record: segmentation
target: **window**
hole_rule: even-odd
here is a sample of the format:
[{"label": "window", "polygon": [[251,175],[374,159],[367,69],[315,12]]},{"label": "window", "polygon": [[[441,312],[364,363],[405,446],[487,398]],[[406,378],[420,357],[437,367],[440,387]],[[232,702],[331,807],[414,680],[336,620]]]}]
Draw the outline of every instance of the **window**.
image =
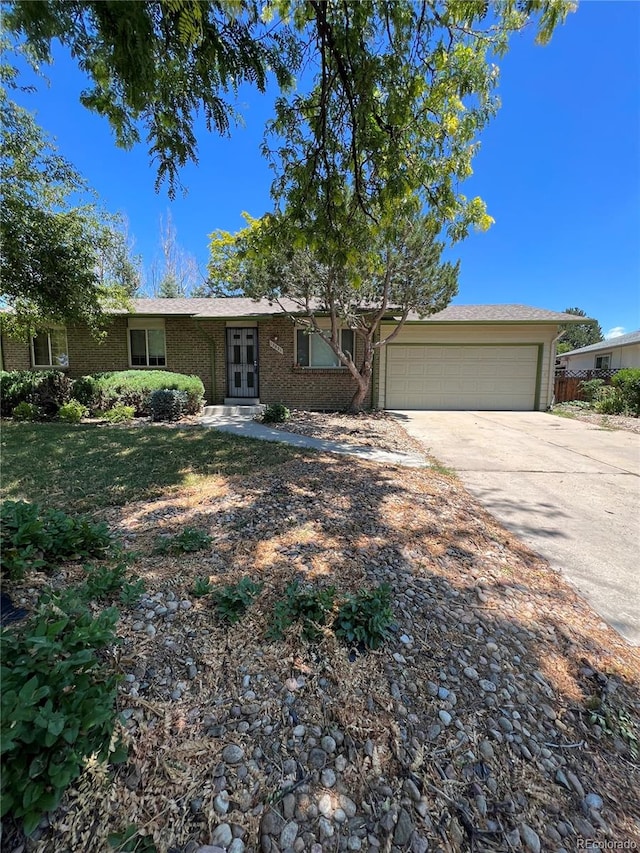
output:
[{"label": "window", "polygon": [[595,369],[601,369],[606,370],[610,369],[611,358],[611,354],[596,356],[595,361]]},{"label": "window", "polygon": [[166,366],[166,353],[164,321],[130,321],[129,332],[130,364],[134,367],[155,367]]},{"label": "window", "polygon": [[[342,366],[338,358],[329,345],[320,334],[316,333],[307,334],[304,329],[297,329],[296,336],[297,364],[304,367],[316,367],[337,368]],[[354,330],[344,329],[340,331],[341,347],[344,352],[348,352],[354,355]]]},{"label": "window", "polygon": [[31,346],[32,366],[37,367],[51,367],[64,368],[69,366],[67,339],[65,329],[51,329],[38,332],[31,340]]}]

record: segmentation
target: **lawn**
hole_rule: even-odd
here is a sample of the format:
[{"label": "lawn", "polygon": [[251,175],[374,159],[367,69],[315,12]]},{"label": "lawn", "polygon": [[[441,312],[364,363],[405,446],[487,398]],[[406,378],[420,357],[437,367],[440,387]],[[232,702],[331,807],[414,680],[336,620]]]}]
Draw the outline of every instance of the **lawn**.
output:
[{"label": "lawn", "polygon": [[305,453],[282,444],[271,444],[249,439],[239,439],[214,430],[195,427],[184,428],[146,427],[107,427],[93,424],[73,426],[50,423],[6,423],[2,429],[2,467],[1,494],[3,498],[22,499],[84,512],[108,506],[121,506],[132,501],[158,497],[180,488],[196,486],[212,475],[222,476],[247,474],[253,471],[271,468],[289,460],[303,457]]}]

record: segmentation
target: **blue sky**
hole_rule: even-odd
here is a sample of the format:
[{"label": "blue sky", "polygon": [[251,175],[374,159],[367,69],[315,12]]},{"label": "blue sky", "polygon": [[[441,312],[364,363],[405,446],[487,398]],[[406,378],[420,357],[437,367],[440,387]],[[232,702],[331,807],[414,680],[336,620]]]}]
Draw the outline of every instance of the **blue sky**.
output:
[{"label": "blue sky", "polygon": [[[546,47],[535,46],[531,32],[514,37],[510,53],[501,62],[501,112],[483,135],[481,150],[474,162],[474,175],[461,189],[467,196],[483,196],[496,223],[486,234],[474,234],[449,252],[462,260],[458,303],[523,303],[556,310],[578,305],[599,321],[605,333],[640,328],[640,3],[584,0]],[[271,174],[259,151],[265,121],[270,117],[273,95],[259,96],[246,89],[240,104],[246,126],[234,130],[230,139],[222,139],[201,129],[199,136],[200,165],[186,167],[180,176],[189,193],[170,202],[165,187],[155,193],[155,172],[143,143],[131,152],[116,149],[108,123],[84,109],[77,99],[86,82],[63,50],[58,49],[54,65],[45,70],[50,84],[40,81],[36,94],[21,95],[18,101],[37,113],[39,123],[56,139],[58,147],[94,187],[109,210],[122,212],[147,266],[158,253],[159,219],[170,210],[182,247],[195,256],[204,273],[207,259],[207,235],[216,228],[234,231],[243,226],[242,210],[258,216],[271,207],[269,192]]]}]

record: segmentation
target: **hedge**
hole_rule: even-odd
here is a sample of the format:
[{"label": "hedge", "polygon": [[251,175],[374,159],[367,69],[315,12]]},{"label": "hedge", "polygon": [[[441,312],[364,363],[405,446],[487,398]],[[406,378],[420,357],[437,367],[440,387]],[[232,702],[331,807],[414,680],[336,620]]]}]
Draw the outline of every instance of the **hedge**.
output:
[{"label": "hedge", "polygon": [[118,406],[133,406],[136,416],[147,416],[151,414],[149,399],[154,391],[162,390],[179,391],[185,395],[184,414],[196,414],[201,408],[204,396],[204,386],[199,377],[157,370],[132,370],[97,374],[81,377],[73,381],[64,372],[56,370],[0,372],[0,410],[3,416],[10,416],[20,403],[27,403],[34,406],[39,419],[50,419],[55,417],[62,406],[74,398],[93,412],[109,410]]},{"label": "hedge", "polygon": [[36,407],[39,418],[48,419],[55,417],[60,407],[69,401],[72,397],[71,389],[73,383],[63,371],[55,370],[25,371],[0,372],[0,411],[3,416],[9,416],[19,404],[25,402]]},{"label": "hedge", "polygon": [[182,392],[186,395],[185,414],[196,414],[201,408],[204,396],[204,386],[199,377],[165,371],[147,370],[130,370],[126,371],[105,373],[82,377],[74,382],[73,396],[94,411],[98,410],[103,411],[119,406],[132,406],[137,416],[146,416],[151,414],[149,400],[152,393],[159,390],[173,390]]}]

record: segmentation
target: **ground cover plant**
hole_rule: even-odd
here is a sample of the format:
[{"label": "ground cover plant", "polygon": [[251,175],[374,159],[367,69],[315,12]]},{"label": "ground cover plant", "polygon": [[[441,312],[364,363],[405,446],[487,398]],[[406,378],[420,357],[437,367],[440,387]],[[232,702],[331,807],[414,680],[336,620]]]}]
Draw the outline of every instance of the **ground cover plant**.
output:
[{"label": "ground cover plant", "polygon": [[[103,655],[103,650],[113,650],[119,642],[116,633],[119,610],[112,605],[99,610],[97,604],[107,605],[119,594],[125,606],[133,606],[142,594],[144,582],[129,575],[130,560],[121,559],[117,562],[85,567],[83,581],[58,590],[44,588],[33,610],[23,623],[0,632],[2,690],[0,727],[1,795],[0,815],[19,819],[27,836],[33,832],[43,815],[55,809],[69,784],[80,775],[88,758],[122,760],[127,753],[115,747],[113,736],[117,719],[116,690],[119,677],[111,658]],[[64,554],[71,526],[66,522],[76,520],[65,518],[65,524],[58,526],[58,554]],[[56,535],[50,524],[48,533],[54,540]]]},{"label": "ground cover plant", "polygon": [[30,569],[50,568],[66,560],[93,557],[105,557],[113,544],[113,539],[105,523],[96,523],[85,517],[71,517],[62,511],[20,501],[6,500],[0,506],[1,531],[0,536],[2,573],[14,579],[21,577]]},{"label": "ground cover plant", "polygon": [[214,604],[217,616],[221,621],[233,624],[239,621],[262,590],[264,584],[253,581],[250,577],[244,576],[237,583],[226,585],[214,590]]},{"label": "ground cover plant", "polygon": [[158,542],[156,549],[159,553],[166,553],[170,551],[177,553],[189,553],[203,550],[209,548],[212,542],[212,538],[204,531],[196,528],[188,527],[178,534],[161,538]]}]

